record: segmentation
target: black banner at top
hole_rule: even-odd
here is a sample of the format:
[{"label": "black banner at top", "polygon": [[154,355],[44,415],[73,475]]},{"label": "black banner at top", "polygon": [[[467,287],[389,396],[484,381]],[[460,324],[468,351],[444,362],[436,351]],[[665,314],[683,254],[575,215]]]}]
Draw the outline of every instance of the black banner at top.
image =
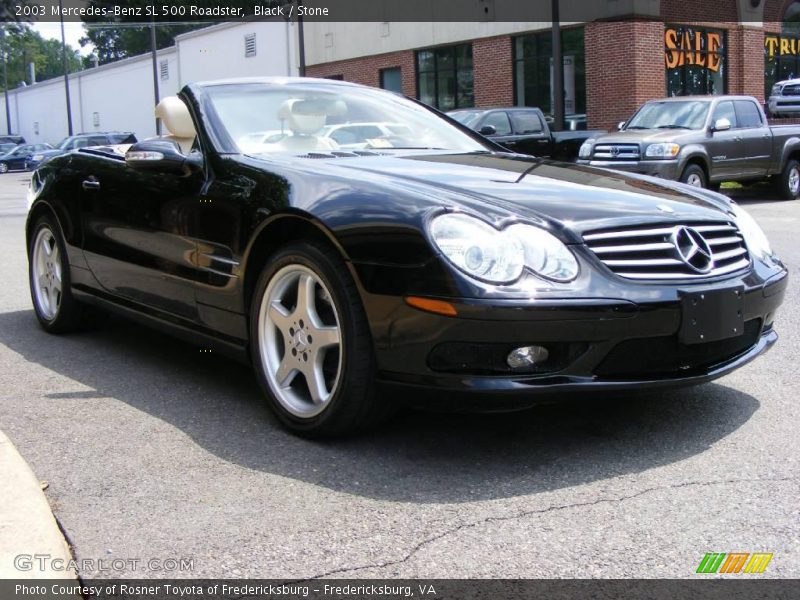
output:
[{"label": "black banner at top", "polygon": [[[584,0],[0,0],[0,22],[70,22],[106,20],[131,22],[186,23],[277,19],[340,22],[548,22],[552,21],[554,1],[558,2],[561,23],[599,20],[661,19],[661,3],[613,2],[591,2]],[[737,3],[729,7],[731,15],[715,11],[715,20],[746,24],[765,21],[771,14],[762,3]],[[669,18],[690,22],[708,21],[709,6],[719,4],[708,0],[682,4],[683,14],[676,15],[673,9]]]}]

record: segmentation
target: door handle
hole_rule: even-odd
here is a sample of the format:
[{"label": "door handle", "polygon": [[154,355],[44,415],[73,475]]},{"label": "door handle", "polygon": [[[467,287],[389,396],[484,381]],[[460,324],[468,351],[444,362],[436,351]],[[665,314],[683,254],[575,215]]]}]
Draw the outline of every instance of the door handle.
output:
[{"label": "door handle", "polygon": [[89,178],[82,182],[82,188],[85,190],[98,190],[101,186],[98,180],[93,178]]}]

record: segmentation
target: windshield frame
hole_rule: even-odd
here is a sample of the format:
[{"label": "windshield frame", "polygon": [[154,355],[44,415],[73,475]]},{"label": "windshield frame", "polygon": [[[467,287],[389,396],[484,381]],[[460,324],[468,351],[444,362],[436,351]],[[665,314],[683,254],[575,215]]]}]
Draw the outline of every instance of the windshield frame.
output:
[{"label": "windshield frame", "polygon": [[[656,100],[647,102],[640,107],[629,120],[625,123],[624,130],[641,131],[655,131],[671,129],[679,130],[683,129],[687,131],[701,131],[707,128],[713,100],[709,100],[698,98],[687,98],[678,100]],[[685,127],[676,126],[671,128],[667,126],[649,127],[644,127],[640,126],[635,123],[636,119],[652,106],[674,106],[682,104],[701,104],[705,106],[705,112],[702,121],[698,127]]]},{"label": "windshield frame", "polygon": [[[468,137],[479,147],[473,152],[509,152],[505,148],[487,139],[440,111],[423,103],[416,99],[376,88],[329,80],[310,79],[306,80],[288,80],[284,83],[258,79],[222,81],[189,84],[178,94],[186,103],[196,122],[202,120],[203,127],[198,128],[198,134],[201,139],[206,138],[209,146],[221,155],[250,155],[241,151],[231,136],[215,108],[209,88],[227,86],[251,86],[255,85],[289,87],[327,87],[340,86],[344,93],[347,88],[366,89],[368,93],[402,97],[406,101],[415,104],[431,113],[434,118],[438,118]],[[258,154],[258,158],[288,157],[293,155],[281,153]],[[453,153],[470,152],[466,150],[444,150]],[[392,148],[381,148],[380,151],[392,150]]]}]

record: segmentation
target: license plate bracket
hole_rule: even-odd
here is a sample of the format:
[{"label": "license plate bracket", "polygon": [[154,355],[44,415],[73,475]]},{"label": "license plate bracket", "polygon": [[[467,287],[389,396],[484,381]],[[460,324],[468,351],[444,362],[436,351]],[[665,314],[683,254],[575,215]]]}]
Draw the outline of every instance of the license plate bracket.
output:
[{"label": "license plate bracket", "polygon": [[712,289],[697,291],[678,291],[681,299],[682,321],[679,333],[679,342],[686,344],[700,344],[732,338],[742,335],[744,330],[744,286],[738,286],[719,289]]}]

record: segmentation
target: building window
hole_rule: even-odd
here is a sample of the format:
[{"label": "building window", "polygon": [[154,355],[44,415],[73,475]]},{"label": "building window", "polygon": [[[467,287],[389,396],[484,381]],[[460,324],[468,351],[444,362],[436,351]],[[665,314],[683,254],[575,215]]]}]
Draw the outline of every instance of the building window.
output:
[{"label": "building window", "polygon": [[331,75],[323,77],[326,79],[342,81],[344,80],[344,78],[342,74],[334,74],[336,75]]},{"label": "building window", "polygon": [[[547,115],[552,115],[554,110],[553,85],[552,35],[549,31],[521,36],[514,38],[514,55],[515,105],[538,107]],[[586,86],[584,36],[584,28],[568,28],[561,31],[564,90],[564,107],[566,115],[586,113]]]},{"label": "building window", "polygon": [[169,77],[169,65],[168,60],[161,60],[160,63],[160,78],[163,80],[167,80]]},{"label": "building window", "polygon": [[472,44],[459,45],[418,51],[416,55],[418,86],[418,98],[423,102],[444,111],[465,107],[474,107]]},{"label": "building window", "polygon": [[392,68],[385,68],[380,71],[380,87],[383,89],[398,93],[402,93],[402,72],[400,67],[394,67]]},{"label": "building window", "polygon": [[665,63],[668,96],[726,94],[726,32],[722,30],[700,28],[684,25],[666,25],[664,37],[665,45]]},{"label": "building window", "polygon": [[800,0],[788,4],[782,17],[781,30],[781,35],[766,34],[764,40],[764,67],[765,99],[770,96],[773,85],[780,81],[797,78],[800,73]]},{"label": "building window", "polygon": [[245,57],[251,57],[256,56],[256,33],[251,33],[244,36]]}]

